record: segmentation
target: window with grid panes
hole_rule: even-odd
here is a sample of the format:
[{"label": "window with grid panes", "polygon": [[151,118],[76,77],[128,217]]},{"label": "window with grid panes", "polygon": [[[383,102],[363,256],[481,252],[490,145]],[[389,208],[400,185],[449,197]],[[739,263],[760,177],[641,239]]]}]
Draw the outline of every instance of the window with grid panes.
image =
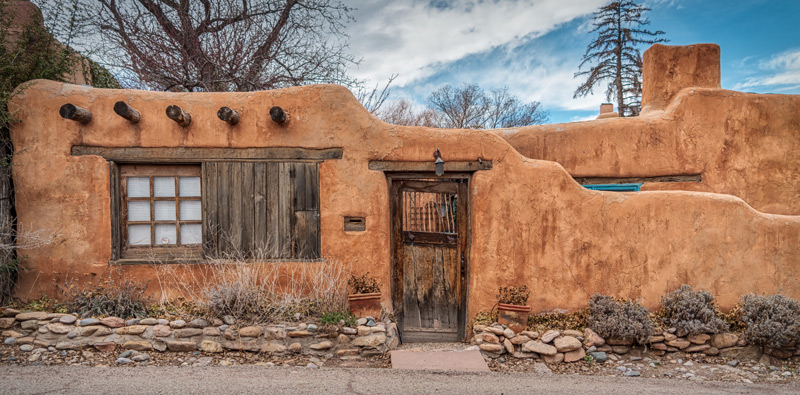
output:
[{"label": "window with grid panes", "polygon": [[294,260],[316,259],[320,257],[319,162],[229,162],[215,161],[188,165],[143,165],[111,163],[112,211],[116,220],[112,227],[112,260],[127,263],[152,263],[154,256],[158,262],[181,261],[201,261],[208,258],[228,258]]},{"label": "window with grid panes", "polygon": [[120,168],[120,176],[122,197],[121,206],[122,239],[125,251],[130,251],[138,248],[169,247],[183,247],[189,250],[195,249],[199,251],[203,242],[202,231],[202,203],[201,170],[200,166],[173,166],[127,165]]}]

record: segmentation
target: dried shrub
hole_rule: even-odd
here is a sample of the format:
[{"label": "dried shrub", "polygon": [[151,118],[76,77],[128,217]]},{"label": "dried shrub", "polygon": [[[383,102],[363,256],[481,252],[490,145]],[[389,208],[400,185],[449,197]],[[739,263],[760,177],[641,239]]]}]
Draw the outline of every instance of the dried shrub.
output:
[{"label": "dried shrub", "polygon": [[587,321],[589,313],[588,307],[573,312],[559,311],[546,312],[530,316],[528,320],[528,325],[531,330],[543,331],[551,329],[564,329],[583,330],[587,325]]},{"label": "dried shrub", "polygon": [[497,314],[490,311],[482,311],[478,313],[473,319],[470,325],[470,329],[476,325],[490,325],[497,321]]},{"label": "dried shrub", "polygon": [[691,286],[684,284],[678,289],[663,297],[661,302],[663,323],[669,327],[673,327],[677,329],[676,335],[681,337],[689,335],[697,335],[703,333],[719,333],[728,329],[727,323],[721,318],[718,310],[713,303],[714,297],[708,291],[693,291]]},{"label": "dried shrub", "polygon": [[497,296],[499,303],[513,305],[526,305],[530,293],[526,285],[519,287],[512,286],[508,287],[499,287]]},{"label": "dried shrub", "polygon": [[729,326],[729,330],[734,332],[743,333],[747,327],[745,323],[741,320],[742,312],[742,305],[740,300],[729,312],[721,314],[722,318]]},{"label": "dried shrub", "polygon": [[196,304],[209,319],[230,316],[240,324],[251,323],[258,324],[318,318],[321,313],[347,310],[347,279],[350,274],[350,267],[335,259],[321,259],[296,262],[269,262],[270,253],[266,250],[259,249],[251,253],[236,251],[207,259],[207,264],[187,270],[180,265],[165,265],[155,257],[150,257],[162,293],[160,310],[181,315],[186,313],[183,308],[175,303],[175,292]]},{"label": "dried shrub", "polygon": [[800,327],[800,303],[793,299],[780,295],[763,296],[752,294],[744,295],[741,301],[741,319],[747,327],[744,333],[745,339],[755,344],[771,348],[778,348],[789,345],[797,340]]},{"label": "dried shrub", "polygon": [[134,281],[127,278],[119,271],[115,271],[109,274],[109,278],[105,284],[97,284],[88,288],[83,288],[76,285],[74,278],[58,289],[64,297],[63,303],[69,311],[76,312],[80,317],[101,316],[114,316],[124,318],[147,317],[147,308],[148,302],[144,295],[148,282]]},{"label": "dried shrub", "polygon": [[241,281],[233,281],[219,284],[209,287],[205,293],[206,302],[205,305],[211,315],[216,317],[231,316],[242,321],[258,321],[270,311],[270,302],[268,296],[264,290]]},{"label": "dried shrub", "polygon": [[353,292],[353,294],[357,294],[380,293],[380,287],[379,282],[375,278],[370,276],[369,273],[366,273],[361,276],[357,276],[353,275],[349,278],[348,282],[348,286]]},{"label": "dried shrub", "polygon": [[645,344],[649,338],[653,329],[653,324],[647,310],[635,301],[617,301],[609,296],[595,294],[589,302],[589,311],[588,326],[601,336],[607,338],[632,339],[640,344]]}]

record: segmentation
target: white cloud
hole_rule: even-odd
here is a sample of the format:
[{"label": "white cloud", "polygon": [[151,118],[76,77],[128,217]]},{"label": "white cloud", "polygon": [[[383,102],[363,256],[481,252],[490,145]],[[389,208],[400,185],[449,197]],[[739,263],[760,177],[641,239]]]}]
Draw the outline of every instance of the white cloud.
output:
[{"label": "white cloud", "polygon": [[570,118],[570,122],[576,122],[589,121],[596,120],[598,116],[598,114],[593,114],[595,115],[583,116],[574,116]]},{"label": "white cloud", "polygon": [[351,49],[356,56],[363,58],[362,64],[350,72],[357,77],[378,81],[386,80],[390,75],[400,74],[394,84],[401,87],[431,75],[444,65],[457,61],[471,54],[481,53],[500,46],[514,46],[552,30],[561,24],[591,13],[606,0],[454,0],[450,2],[436,2],[436,6],[422,0],[398,0],[391,2],[380,0],[357,0],[347,3],[357,9],[354,14],[358,21],[348,27]]},{"label": "white cloud", "polygon": [[738,90],[769,87],[774,90],[781,91],[785,91],[794,90],[800,83],[800,49],[793,49],[772,56],[768,59],[759,61],[759,67],[763,73],[758,76],[748,78],[741,82],[734,85],[733,89]]}]

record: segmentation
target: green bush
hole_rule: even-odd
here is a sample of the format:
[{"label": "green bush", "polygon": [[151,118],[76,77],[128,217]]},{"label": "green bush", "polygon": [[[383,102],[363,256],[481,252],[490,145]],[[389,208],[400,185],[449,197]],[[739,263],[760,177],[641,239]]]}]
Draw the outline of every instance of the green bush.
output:
[{"label": "green bush", "polygon": [[703,333],[719,333],[728,329],[727,323],[721,318],[717,309],[713,304],[714,298],[708,291],[693,291],[690,286],[684,284],[678,289],[663,297],[661,302],[662,308],[662,318],[665,326],[677,328],[676,335],[681,337],[689,335],[697,335]]},{"label": "green bush", "polygon": [[321,315],[320,320],[320,325],[331,325],[336,326],[342,324],[346,326],[355,326],[356,322],[356,317],[352,313],[346,312],[326,312]]},{"label": "green bush", "polygon": [[747,326],[744,335],[746,340],[755,344],[771,348],[778,348],[789,345],[798,340],[798,332],[800,328],[800,303],[793,299],[780,295],[763,296],[752,294],[744,295],[741,302],[741,319]]},{"label": "green bush", "polygon": [[649,338],[653,329],[653,325],[647,310],[635,301],[616,301],[610,296],[595,294],[589,302],[589,313],[588,326],[604,338],[632,339],[639,344],[645,344]]}]

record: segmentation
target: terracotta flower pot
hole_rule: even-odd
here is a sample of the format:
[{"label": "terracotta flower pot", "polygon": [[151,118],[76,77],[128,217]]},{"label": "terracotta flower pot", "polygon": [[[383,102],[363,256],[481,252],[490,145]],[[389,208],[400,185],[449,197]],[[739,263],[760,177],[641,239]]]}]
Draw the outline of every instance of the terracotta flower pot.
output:
[{"label": "terracotta flower pot", "polygon": [[352,294],[348,296],[348,302],[351,313],[360,318],[362,317],[371,316],[377,320],[381,319],[381,293],[369,293],[367,294]]},{"label": "terracotta flower pot", "polygon": [[498,323],[507,325],[512,330],[516,333],[523,331],[527,326],[528,318],[530,310],[530,306],[514,305],[499,303],[498,306]]}]

